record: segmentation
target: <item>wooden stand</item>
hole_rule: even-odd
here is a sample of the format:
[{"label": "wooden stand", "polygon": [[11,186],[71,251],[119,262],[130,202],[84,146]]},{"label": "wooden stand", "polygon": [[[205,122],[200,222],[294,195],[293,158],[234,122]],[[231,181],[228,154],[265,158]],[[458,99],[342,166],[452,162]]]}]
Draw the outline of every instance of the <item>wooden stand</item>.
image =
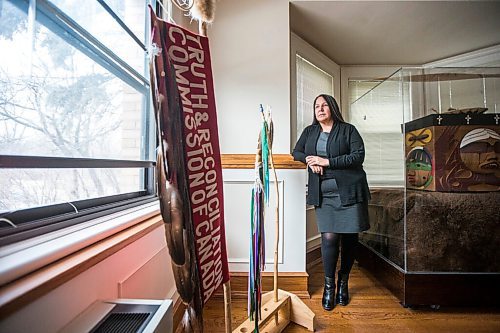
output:
[{"label": "wooden stand", "polygon": [[[278,300],[277,302],[273,300],[274,290],[263,295],[262,296],[262,319],[258,322],[259,331],[271,333],[282,332],[287,325],[291,322],[294,322],[306,328],[310,331],[314,331],[314,319],[315,315],[302,301],[299,297],[291,293],[278,289]],[[255,326],[255,322],[248,319],[235,329],[232,333],[238,333],[253,332]]]},{"label": "wooden stand", "polygon": [[[291,293],[278,289],[278,256],[279,234],[279,200],[278,181],[273,159],[272,149],[270,148],[269,154],[271,167],[273,169],[276,195],[276,219],[275,221],[276,233],[274,255],[274,290],[263,295],[262,294],[261,319],[258,323],[259,331],[267,333],[275,333],[282,332],[291,321],[306,328],[310,331],[314,331],[314,319],[315,315],[302,301],[299,297]],[[248,319],[235,329],[232,333],[238,333],[253,332],[255,327],[255,322]]]}]

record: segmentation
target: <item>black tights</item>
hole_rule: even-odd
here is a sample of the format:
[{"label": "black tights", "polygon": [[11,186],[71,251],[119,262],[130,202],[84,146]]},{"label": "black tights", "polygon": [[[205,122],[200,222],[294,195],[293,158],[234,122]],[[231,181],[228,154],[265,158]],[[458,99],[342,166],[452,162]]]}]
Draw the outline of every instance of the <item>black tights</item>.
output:
[{"label": "black tights", "polygon": [[321,247],[323,263],[326,278],[327,277],[334,278],[339,254],[339,247],[342,253],[341,258],[341,262],[340,273],[348,278],[349,274],[354,262],[358,240],[358,233],[339,234],[339,233],[325,232],[321,233],[322,239]]}]

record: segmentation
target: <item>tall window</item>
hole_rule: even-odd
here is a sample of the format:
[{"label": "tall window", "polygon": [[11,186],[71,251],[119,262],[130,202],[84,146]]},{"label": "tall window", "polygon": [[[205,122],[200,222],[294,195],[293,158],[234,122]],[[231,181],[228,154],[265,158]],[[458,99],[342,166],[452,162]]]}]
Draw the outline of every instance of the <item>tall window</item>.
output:
[{"label": "tall window", "polygon": [[402,153],[403,145],[401,126],[403,122],[402,97],[399,80],[368,80],[348,80],[349,104],[348,118],[349,122],[356,126],[363,139],[366,153],[363,165],[366,172],[370,186],[404,186],[404,169]]},{"label": "tall window", "polygon": [[313,105],[314,98],[320,94],[326,94],[333,95],[333,77],[307,60],[297,54],[296,57],[297,105],[296,120],[295,138],[292,138],[292,142],[296,142],[304,128],[311,124],[313,120]]},{"label": "tall window", "polygon": [[146,62],[147,0],[99,0],[93,1],[59,0],[0,0],[0,47],[2,58],[0,65],[0,218],[0,237],[12,234],[12,224],[18,232],[31,228],[31,222],[64,215],[65,219],[84,214],[86,209],[132,198],[135,202],[153,192],[152,180],[154,140],[154,120],[149,111],[149,86]]}]

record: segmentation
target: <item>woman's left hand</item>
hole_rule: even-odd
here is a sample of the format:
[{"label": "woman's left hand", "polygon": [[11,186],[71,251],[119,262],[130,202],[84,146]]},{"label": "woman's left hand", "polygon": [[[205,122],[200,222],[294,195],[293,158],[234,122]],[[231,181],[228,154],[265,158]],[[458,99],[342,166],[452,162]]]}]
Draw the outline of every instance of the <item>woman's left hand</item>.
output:
[{"label": "woman's left hand", "polygon": [[329,161],[328,159],[317,156],[312,156],[312,155],[306,157],[306,162],[308,166],[315,166],[328,167],[329,165]]},{"label": "woman's left hand", "polygon": [[323,175],[323,167],[310,165],[311,166],[307,166],[313,171],[311,172],[318,174]]}]

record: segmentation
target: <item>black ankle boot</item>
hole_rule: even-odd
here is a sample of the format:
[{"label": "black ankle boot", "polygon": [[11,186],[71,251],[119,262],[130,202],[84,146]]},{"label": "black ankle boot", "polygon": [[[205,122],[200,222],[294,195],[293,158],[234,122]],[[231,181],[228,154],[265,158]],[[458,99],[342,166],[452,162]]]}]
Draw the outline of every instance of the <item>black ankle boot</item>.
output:
[{"label": "black ankle boot", "polygon": [[325,310],[329,311],[333,310],[333,309],[335,305],[335,281],[334,277],[325,277],[325,284],[322,301],[322,305]]},{"label": "black ankle boot", "polygon": [[345,306],[349,303],[348,281],[348,275],[344,275],[339,272],[338,277],[337,286],[336,303]]}]

